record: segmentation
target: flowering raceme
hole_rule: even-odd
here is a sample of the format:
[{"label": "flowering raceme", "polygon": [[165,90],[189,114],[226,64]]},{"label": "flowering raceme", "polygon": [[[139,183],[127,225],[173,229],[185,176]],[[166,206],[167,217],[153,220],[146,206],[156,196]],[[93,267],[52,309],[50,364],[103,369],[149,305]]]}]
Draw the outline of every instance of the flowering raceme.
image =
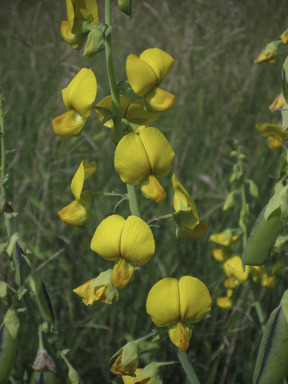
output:
[{"label": "flowering raceme", "polygon": [[91,69],[82,68],[72,80],[67,87],[62,90],[62,97],[67,110],[67,112],[57,117],[52,120],[53,129],[56,135],[65,138],[80,135],[86,120],[91,115],[92,109],[92,104],[96,98],[97,90],[97,83],[96,78]]},{"label": "flowering raceme", "polygon": [[[120,97],[120,106],[121,112],[122,122],[129,125],[133,131],[138,132],[147,127],[159,117],[159,113],[149,112],[144,109],[144,102],[142,98],[133,102],[130,101],[129,98],[123,95],[119,95]],[[107,114],[112,114],[112,100],[111,96],[107,96],[99,102],[96,106],[96,110],[97,116],[101,123]],[[104,123],[105,126],[111,128],[113,127],[113,120],[111,119]]]},{"label": "flowering raceme", "polygon": [[88,34],[91,29],[97,27],[99,23],[99,12],[98,5],[96,0],[66,0],[67,17],[68,21],[61,21],[61,34],[65,42],[70,45],[75,49],[79,50],[83,45]]},{"label": "flowering raceme", "polygon": [[58,212],[58,215],[63,222],[70,225],[76,226],[80,226],[86,223],[91,220],[90,206],[94,200],[93,194],[88,190],[83,192],[84,181],[92,175],[96,171],[97,167],[96,163],[94,161],[89,164],[88,160],[83,160],[77,170],[72,180],[71,185],[71,190],[75,198],[75,200]]},{"label": "flowering raceme", "polygon": [[141,189],[144,195],[150,199],[159,203],[163,201],[166,197],[166,193],[159,182],[157,178],[167,175],[171,168],[173,159],[175,155],[169,143],[163,134],[155,128],[149,127],[141,131],[139,135],[133,132],[128,134],[121,139],[116,148],[114,160],[115,169],[123,182],[131,185],[135,185],[139,183]]},{"label": "flowering raceme", "polygon": [[207,224],[203,221],[199,220],[197,208],[195,203],[187,191],[177,178],[174,173],[172,176],[172,182],[175,193],[174,192],[173,203],[174,208],[177,213],[174,217],[176,222],[177,226],[176,234],[179,239],[184,239],[188,240],[193,241],[197,240],[201,238],[206,234],[207,228]]},{"label": "flowering raceme", "polygon": [[129,83],[135,93],[139,96],[143,96],[146,104],[154,111],[159,112],[163,112],[167,111],[173,107],[175,96],[164,90],[159,87],[167,75],[174,64],[174,60],[170,55],[158,48],[152,48],[144,51],[139,57],[134,54],[130,54],[127,59],[126,66],[126,70]]},{"label": "flowering raceme", "polygon": [[91,242],[91,249],[106,260],[115,261],[115,265],[113,269],[112,279],[114,286],[118,289],[124,288],[133,278],[136,264],[143,265],[149,261],[155,251],[155,244],[153,235],[149,226],[141,219],[135,216],[130,216],[125,220],[122,216],[116,215],[112,215],[102,221],[97,228]]},{"label": "flowering raceme", "polygon": [[174,278],[166,278],[161,280],[154,285],[150,291],[147,298],[146,307],[147,312],[151,317],[153,322],[160,327],[168,327],[168,331],[170,339],[177,347],[181,351],[185,351],[188,349],[192,333],[191,327],[190,323],[197,323],[203,318],[205,314],[211,310],[211,297],[205,284],[197,278],[189,276],[184,276],[179,281]]}]

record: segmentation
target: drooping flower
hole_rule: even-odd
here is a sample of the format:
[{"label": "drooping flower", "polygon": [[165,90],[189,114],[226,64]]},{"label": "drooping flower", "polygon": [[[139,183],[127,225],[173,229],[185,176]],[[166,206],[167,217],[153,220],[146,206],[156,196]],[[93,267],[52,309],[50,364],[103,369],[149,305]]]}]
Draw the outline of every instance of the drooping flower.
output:
[{"label": "drooping flower", "polygon": [[256,131],[263,136],[268,137],[269,142],[268,145],[271,150],[275,150],[280,149],[288,138],[288,132],[287,130],[283,132],[282,129],[282,125],[274,124],[268,124],[264,123],[266,124],[256,124]]},{"label": "drooping flower", "polygon": [[[147,127],[159,117],[159,114],[154,112],[149,112],[144,109],[144,103],[143,99],[139,99],[133,102],[131,102],[129,98],[123,95],[120,95],[120,103],[122,122],[129,125],[133,131],[138,132]],[[107,96],[99,102],[96,106],[96,110],[97,116],[101,123],[106,116],[112,113],[112,100],[111,96]],[[112,119],[105,122],[104,125],[109,128],[113,127],[113,121]]]},{"label": "drooping flower", "polygon": [[231,232],[230,232],[225,231],[220,233],[211,235],[209,238],[209,242],[211,241],[219,245],[221,245],[221,248],[214,249],[213,251],[213,255],[216,260],[220,262],[222,262],[230,256],[231,252],[231,248],[239,241],[240,237],[239,235],[235,235],[233,236]]},{"label": "drooping flower", "polygon": [[168,141],[162,133],[155,128],[149,127],[141,131],[139,135],[133,132],[126,135],[121,139],[116,148],[114,161],[115,169],[123,182],[131,185],[135,185],[139,183],[141,189],[144,195],[150,199],[159,203],[163,201],[166,197],[166,193],[159,182],[157,178],[167,175],[171,168],[173,159],[175,155]]},{"label": "drooping flower", "polygon": [[269,109],[273,112],[277,111],[276,110],[275,108],[279,109],[283,108],[282,107],[286,102],[283,92],[273,101],[273,102],[269,107]]},{"label": "drooping flower", "polygon": [[257,58],[254,62],[256,64],[261,64],[265,62],[273,64],[276,64],[277,52],[279,44],[283,42],[280,40],[276,40],[278,41],[273,41],[267,44],[266,46],[261,52]]},{"label": "drooping flower", "polygon": [[148,49],[141,53],[140,58],[134,54],[130,54],[127,59],[126,66],[126,70],[129,83],[135,93],[139,96],[143,96],[146,104],[153,110],[157,112],[163,112],[167,111],[173,107],[175,96],[164,90],[159,87],[167,75],[174,64],[174,60],[170,55],[158,48],[151,48],[153,49]]},{"label": "drooping flower", "polygon": [[160,327],[168,327],[168,331],[170,339],[177,347],[181,351],[185,351],[188,349],[192,333],[191,327],[190,323],[197,323],[203,318],[205,314],[211,310],[211,297],[205,284],[197,278],[189,276],[184,276],[179,280],[172,278],[166,278],[161,280],[154,285],[150,291],[147,298],[146,307],[147,312],[151,317],[153,322]]},{"label": "drooping flower", "polygon": [[99,12],[98,5],[96,0],[66,0],[67,17],[68,21],[61,21],[61,34],[65,42],[70,45],[75,49],[79,50],[83,45],[88,33],[94,28],[98,26],[99,22]]},{"label": "drooping flower", "polygon": [[124,288],[133,278],[136,264],[143,265],[149,261],[155,251],[155,244],[153,235],[149,226],[141,219],[135,216],[130,216],[125,220],[122,216],[116,215],[112,215],[102,221],[97,228],[91,242],[91,249],[106,260],[115,261],[115,265],[113,269],[112,279],[114,286],[118,289]]},{"label": "drooping flower", "polygon": [[72,180],[71,185],[71,190],[75,198],[75,200],[58,212],[58,215],[63,222],[69,225],[80,226],[90,221],[91,217],[90,206],[94,200],[94,196],[89,190],[83,191],[84,180],[88,178],[96,171],[97,167],[96,162],[92,162],[89,164],[88,160],[83,160],[77,170]]},{"label": "drooping flower", "polygon": [[173,203],[174,208],[177,213],[174,215],[174,219],[176,222],[177,227],[176,232],[176,236],[180,239],[184,239],[188,240],[193,241],[197,240],[201,238],[206,234],[207,228],[207,223],[199,219],[197,208],[195,203],[187,191],[177,178],[174,173],[172,176],[172,182],[175,193],[174,192]]},{"label": "drooping flower", "polygon": [[98,277],[90,280],[78,287],[72,291],[81,297],[84,304],[88,306],[92,305],[96,301],[100,301],[107,304],[111,304],[118,299],[118,290],[114,286],[112,282],[112,269],[107,270],[107,271],[100,273]]},{"label": "drooping flower", "polygon": [[56,135],[65,138],[80,135],[86,120],[91,115],[92,109],[92,104],[96,98],[97,88],[97,83],[96,78],[91,69],[82,68],[72,80],[67,87],[62,90],[62,97],[67,110],[67,112],[57,117],[52,120],[53,129]]},{"label": "drooping flower", "polygon": [[226,289],[234,289],[240,284],[246,281],[248,277],[249,273],[249,269],[247,267],[245,271],[243,271],[241,258],[238,256],[234,256],[230,258],[223,264],[223,265],[225,273],[228,278],[229,279],[226,279],[224,284]]},{"label": "drooping flower", "polygon": [[138,351],[140,343],[144,340],[142,339],[144,338],[135,340],[129,342],[124,346],[115,354],[111,357],[110,361],[117,357],[114,363],[110,369],[111,372],[117,375],[130,375],[134,373],[138,365]]}]

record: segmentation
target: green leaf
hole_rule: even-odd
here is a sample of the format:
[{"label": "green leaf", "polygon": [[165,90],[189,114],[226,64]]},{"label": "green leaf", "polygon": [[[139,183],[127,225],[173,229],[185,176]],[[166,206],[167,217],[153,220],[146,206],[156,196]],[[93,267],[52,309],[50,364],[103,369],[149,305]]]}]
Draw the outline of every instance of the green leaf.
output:
[{"label": "green leaf", "polygon": [[283,133],[287,128],[288,130],[288,104],[286,103],[282,106],[281,110],[282,120],[282,129]]},{"label": "green leaf", "polygon": [[267,221],[270,215],[276,210],[280,207],[281,213],[280,220],[283,221],[287,219],[288,219],[288,185],[286,185],[286,186],[276,191],[268,203],[265,212],[264,217],[266,221]]},{"label": "green leaf", "polygon": [[235,201],[235,195],[240,193],[240,190],[235,190],[231,192],[230,192],[226,198],[226,199],[223,206],[223,211],[225,211],[234,206],[236,202]]},{"label": "green leaf", "polygon": [[278,41],[273,41],[267,44],[265,48],[265,54],[266,56],[270,53],[275,51],[277,54],[278,47],[280,43],[281,45],[282,41],[283,40],[276,40]]}]

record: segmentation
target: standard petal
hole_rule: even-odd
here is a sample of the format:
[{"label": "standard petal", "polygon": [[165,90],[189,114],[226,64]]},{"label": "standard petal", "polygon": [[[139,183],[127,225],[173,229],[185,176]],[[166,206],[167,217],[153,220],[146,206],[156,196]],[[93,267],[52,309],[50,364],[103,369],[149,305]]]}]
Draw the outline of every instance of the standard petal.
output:
[{"label": "standard petal", "polygon": [[115,260],[121,257],[120,248],[120,244],[121,234],[125,223],[125,219],[121,216],[117,215],[113,215],[108,217],[101,222],[97,228],[93,237],[91,241],[91,249],[102,257],[107,260]]},{"label": "standard petal", "polygon": [[146,62],[142,60],[134,54],[130,54],[127,58],[126,65],[126,71],[129,83],[133,90],[138,96],[142,96],[151,90],[157,83],[157,78],[156,74],[150,65]]},{"label": "standard petal", "polygon": [[129,133],[121,139],[117,146],[115,151],[114,164],[116,172],[118,173],[122,181],[131,185],[135,185],[139,183],[140,180],[150,173],[151,169],[150,165],[146,151],[138,134],[134,133]]},{"label": "standard petal", "polygon": [[153,69],[156,74],[157,78],[157,85],[160,85],[161,83],[165,78],[168,74],[172,67],[174,63],[174,59],[168,54],[162,50],[158,48],[151,48],[146,50],[141,53],[140,58],[141,59],[147,62]]},{"label": "standard petal", "polygon": [[166,193],[165,191],[158,180],[154,175],[149,175],[142,179],[139,183],[139,185],[143,194],[147,198],[158,203],[159,203],[163,202],[166,198]]},{"label": "standard petal", "polygon": [[167,111],[169,110],[174,106],[175,96],[168,92],[158,87],[155,87],[147,93],[145,94],[144,99],[147,104],[156,112],[162,113]]},{"label": "standard petal", "polygon": [[197,278],[189,276],[183,276],[179,281],[180,304],[181,320],[182,321],[197,323],[203,318],[205,314],[211,310],[211,297],[209,292],[205,284]]},{"label": "standard petal", "polygon": [[74,201],[69,204],[69,205],[65,207],[60,211],[58,213],[59,218],[60,216],[61,221],[69,225],[74,226],[80,226],[90,221],[91,217],[90,209],[87,210],[85,206],[84,202],[75,200]]},{"label": "standard petal", "polygon": [[88,21],[90,23],[92,27],[97,27],[99,23],[99,12],[98,5],[96,0],[76,0],[75,5],[75,12],[77,20],[86,20],[88,15],[91,15],[91,19],[90,17]]},{"label": "standard petal", "polygon": [[151,316],[152,320],[157,326],[162,327],[175,323],[180,320],[180,308],[179,291],[179,287],[178,280],[173,278],[164,278],[155,284],[150,291],[147,298],[146,305],[146,309],[147,313]]},{"label": "standard petal", "polygon": [[91,69],[82,68],[65,89],[62,90],[62,95],[64,103],[67,109],[74,109],[82,116],[86,118],[91,115],[92,108],[92,104],[96,98],[97,88],[97,83],[96,78],[94,74]]},{"label": "standard petal", "polygon": [[73,39],[75,36],[70,29],[70,27],[68,21],[61,21],[61,27],[60,29],[61,35],[65,42],[67,42]]},{"label": "standard petal", "polygon": [[136,216],[129,216],[126,221],[122,231],[121,238],[121,256],[127,260],[136,264],[143,265],[150,259],[155,252],[155,243],[152,231],[146,222]]},{"label": "standard petal", "polygon": [[164,135],[156,128],[149,127],[142,131],[141,131],[139,135],[148,156],[151,169],[151,173],[158,177],[164,176],[168,174],[171,168],[173,159],[174,159],[175,155],[168,141]]},{"label": "standard petal", "polygon": [[68,111],[52,120],[52,125],[54,133],[59,136],[63,138],[67,138],[73,136],[77,136],[81,133],[86,120],[79,113],[72,109],[68,110]]},{"label": "standard petal", "polygon": [[146,111],[144,108],[144,102],[142,98],[135,101],[129,105],[124,116],[130,123],[136,122],[139,120],[143,120],[139,125],[139,126],[136,131],[137,132],[141,130],[145,127],[147,127],[159,117],[159,113],[151,112]]},{"label": "standard petal", "polygon": [[66,2],[67,18],[71,32],[72,30],[75,19],[75,13],[74,9],[73,0],[66,0]]}]

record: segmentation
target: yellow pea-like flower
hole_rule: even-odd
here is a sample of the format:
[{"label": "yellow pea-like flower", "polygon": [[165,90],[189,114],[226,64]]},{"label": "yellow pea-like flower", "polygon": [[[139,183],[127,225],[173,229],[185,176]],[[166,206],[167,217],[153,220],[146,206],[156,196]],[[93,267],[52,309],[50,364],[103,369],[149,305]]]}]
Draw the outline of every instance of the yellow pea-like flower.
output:
[{"label": "yellow pea-like flower", "polygon": [[129,83],[135,93],[139,96],[143,96],[145,101],[151,109],[157,112],[163,112],[167,111],[173,107],[175,96],[164,90],[159,87],[167,75],[174,64],[174,60],[170,55],[158,48],[152,48],[144,51],[139,57],[134,54],[130,54],[127,59],[126,66],[126,70]]},{"label": "yellow pea-like flower", "polygon": [[[123,95],[119,95],[120,97],[120,103],[121,117],[127,121],[132,127],[135,132],[139,132],[146,127],[147,127],[159,117],[159,114],[154,112],[149,112],[144,109],[144,103],[143,99],[139,99],[133,102],[131,102],[129,98]],[[107,114],[112,114],[112,100],[111,95],[101,100],[96,106],[96,110],[97,116],[101,123]],[[109,128],[113,128],[113,121],[112,119],[105,122],[104,125]]]},{"label": "yellow pea-like flower", "polygon": [[274,124],[270,124],[264,123],[266,124],[256,124],[256,129],[259,134],[263,136],[268,137],[268,145],[271,150],[275,150],[280,149],[288,138],[288,130],[282,131],[282,125]]},{"label": "yellow pea-like flower", "polygon": [[220,297],[216,299],[216,302],[217,306],[223,309],[227,309],[227,310],[232,308],[233,304],[234,304],[235,298],[233,295],[234,293],[233,289],[227,289],[227,293],[226,297]]},{"label": "yellow pea-like flower", "polygon": [[75,200],[58,212],[58,215],[63,222],[69,225],[76,226],[80,226],[86,223],[91,220],[90,206],[94,200],[94,197],[89,190],[83,192],[84,181],[92,175],[96,171],[97,167],[96,163],[94,161],[89,164],[88,160],[83,160],[77,170],[72,180],[71,185],[71,191],[75,198]]},{"label": "yellow pea-like flower", "polygon": [[180,351],[184,351],[188,349],[192,333],[190,323],[197,323],[203,318],[205,314],[211,310],[211,297],[205,284],[197,278],[189,276],[184,276],[179,281],[174,278],[166,278],[161,280],[153,286],[148,295],[146,305],[147,312],[151,317],[153,322],[160,327],[168,327],[169,336],[172,342],[178,347]]},{"label": "yellow pea-like flower", "polygon": [[86,120],[91,115],[92,109],[92,104],[96,98],[97,90],[97,83],[96,78],[91,69],[82,68],[72,80],[67,87],[62,90],[62,95],[63,101],[67,109],[67,112],[53,119],[52,122],[53,129],[56,135],[65,138],[80,135]]},{"label": "yellow pea-like flower", "polygon": [[136,264],[143,265],[149,261],[155,251],[155,241],[150,227],[141,219],[135,216],[130,216],[125,220],[122,216],[116,215],[112,215],[102,221],[97,228],[91,242],[91,249],[105,259],[116,262],[113,271],[112,278],[114,286],[118,289],[124,288],[133,278]]},{"label": "yellow pea-like flower", "polygon": [[[248,277],[249,273],[249,267],[248,269],[247,267],[245,271],[243,271],[242,263],[242,259],[238,256],[234,256],[230,258],[223,264],[223,265],[225,273],[228,278],[232,278],[237,281],[237,285],[242,283],[246,281]],[[232,288],[231,285],[230,287],[226,287],[228,288]]]},{"label": "yellow pea-like flower", "polygon": [[284,96],[283,91],[273,102],[269,107],[269,109],[273,112],[277,111],[276,110],[275,108],[279,109],[283,107],[282,106],[286,103],[286,100]]},{"label": "yellow pea-like flower", "polygon": [[222,262],[229,257],[231,253],[230,249],[239,241],[240,237],[239,235],[229,236],[227,238],[227,235],[225,231],[220,233],[211,235],[209,238],[209,242],[211,241],[219,245],[221,245],[221,248],[214,249],[213,252],[213,256],[218,262]]},{"label": "yellow pea-like flower", "polygon": [[172,149],[168,141],[162,133],[155,128],[149,127],[141,131],[139,135],[133,132],[128,134],[121,139],[116,148],[114,160],[115,169],[123,182],[132,185],[140,184],[140,187],[145,196],[154,201],[161,202],[166,198],[166,194],[157,178],[167,175],[170,171],[175,154]]},{"label": "yellow pea-like flower", "polygon": [[179,215],[175,215],[174,219],[175,219],[177,226],[176,234],[179,239],[184,239],[188,240],[193,241],[197,240],[201,238],[206,234],[207,228],[207,224],[203,221],[199,219],[197,208],[195,203],[187,191],[177,178],[174,173],[172,176],[172,183],[174,191],[175,191],[173,199],[173,205],[176,212],[179,212]]}]

